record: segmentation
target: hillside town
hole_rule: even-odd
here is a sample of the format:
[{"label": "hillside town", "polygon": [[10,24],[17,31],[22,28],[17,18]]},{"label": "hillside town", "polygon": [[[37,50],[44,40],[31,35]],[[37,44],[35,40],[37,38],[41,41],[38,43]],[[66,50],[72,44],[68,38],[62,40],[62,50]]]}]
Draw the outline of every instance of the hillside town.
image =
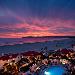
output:
[{"label": "hillside town", "polygon": [[[39,52],[35,51],[29,51],[21,53],[11,54],[12,53],[6,54],[2,54],[0,57],[0,75],[52,75],[50,74],[49,74],[45,71],[43,70],[47,70],[46,69],[51,67],[52,66],[62,66],[65,72],[60,75],[74,75],[75,73],[75,45],[73,45],[73,49],[60,49],[52,51],[48,51],[46,46],[43,51]],[[59,75],[57,74],[51,74],[54,75]]]}]

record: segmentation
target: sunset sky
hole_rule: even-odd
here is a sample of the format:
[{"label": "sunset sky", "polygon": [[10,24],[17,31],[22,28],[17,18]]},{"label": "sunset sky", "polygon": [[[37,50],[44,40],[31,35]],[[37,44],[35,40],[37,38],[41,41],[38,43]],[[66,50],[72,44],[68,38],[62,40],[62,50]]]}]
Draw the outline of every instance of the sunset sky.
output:
[{"label": "sunset sky", "polygon": [[0,0],[0,38],[18,38],[28,36],[74,36],[75,34],[75,0]]}]

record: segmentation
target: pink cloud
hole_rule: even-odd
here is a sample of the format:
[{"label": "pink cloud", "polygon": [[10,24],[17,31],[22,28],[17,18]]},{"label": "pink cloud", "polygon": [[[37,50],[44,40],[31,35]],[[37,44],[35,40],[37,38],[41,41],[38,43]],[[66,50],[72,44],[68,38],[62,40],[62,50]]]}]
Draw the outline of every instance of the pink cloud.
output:
[{"label": "pink cloud", "polygon": [[70,36],[75,35],[75,20],[70,20],[56,19],[45,19],[39,20],[41,19],[35,18],[25,19],[19,16],[17,16],[17,15],[10,12],[9,13],[11,14],[8,14],[16,18],[22,22],[20,23],[12,24],[8,25],[10,24],[6,25],[0,25],[0,28],[6,28],[12,30],[13,29],[17,30],[15,29],[22,29],[22,28],[27,30],[28,31],[24,32],[19,31],[21,32],[15,32],[17,31],[13,32],[12,31],[7,33],[1,34],[0,32],[0,37],[4,37],[4,36],[8,37],[12,37],[16,38],[17,37],[32,36],[59,36],[70,35],[72,35]]}]

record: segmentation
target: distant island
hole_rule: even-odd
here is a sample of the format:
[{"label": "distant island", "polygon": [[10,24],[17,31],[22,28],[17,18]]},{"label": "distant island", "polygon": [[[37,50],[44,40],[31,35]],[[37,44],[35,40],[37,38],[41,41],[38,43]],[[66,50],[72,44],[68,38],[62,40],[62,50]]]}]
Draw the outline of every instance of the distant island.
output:
[{"label": "distant island", "polygon": [[75,38],[75,36],[27,36],[25,37],[21,37],[24,38]]}]

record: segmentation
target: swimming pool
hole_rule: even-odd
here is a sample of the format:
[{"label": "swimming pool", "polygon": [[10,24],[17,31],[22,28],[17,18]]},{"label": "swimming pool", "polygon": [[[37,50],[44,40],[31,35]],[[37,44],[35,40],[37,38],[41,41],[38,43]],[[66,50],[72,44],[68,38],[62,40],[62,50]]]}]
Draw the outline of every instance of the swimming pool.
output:
[{"label": "swimming pool", "polygon": [[40,75],[64,75],[62,74],[66,73],[66,69],[61,65],[56,65],[54,66],[49,66],[40,72]]}]

